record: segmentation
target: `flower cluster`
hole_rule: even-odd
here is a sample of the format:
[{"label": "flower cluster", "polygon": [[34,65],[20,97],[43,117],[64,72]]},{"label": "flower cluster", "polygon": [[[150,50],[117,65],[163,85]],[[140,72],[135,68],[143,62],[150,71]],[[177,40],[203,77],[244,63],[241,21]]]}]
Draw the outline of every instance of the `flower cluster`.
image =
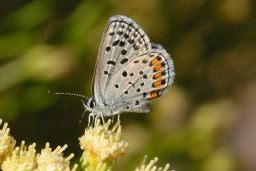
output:
[{"label": "flower cluster", "polygon": [[[7,123],[4,123],[3,127],[0,131],[0,166],[3,171],[49,171],[75,171],[78,167],[77,163],[72,167],[70,167],[70,161],[74,156],[74,154],[71,154],[67,157],[63,157],[63,153],[67,146],[67,145],[62,146],[64,147],[59,146],[53,150],[51,148],[49,143],[46,143],[45,148],[39,153],[36,152],[36,144],[34,143],[30,145],[25,145],[25,141],[22,141],[20,146],[15,147],[16,143],[15,139],[9,135],[10,130]],[[91,126],[85,129],[84,135],[79,138],[81,148],[83,152],[81,159],[80,166],[81,170],[90,171],[109,171],[114,170],[114,165],[116,160],[125,154],[125,151],[128,145],[129,144],[121,139],[121,126],[119,122],[110,127],[112,121],[108,119],[108,122],[101,124],[99,119],[97,120],[94,126]],[[143,161],[134,171],[169,171],[169,164],[166,164],[164,168],[159,167],[155,166],[158,159],[156,157],[147,164],[146,165],[146,157]],[[0,119],[0,126],[2,122]]]},{"label": "flower cluster", "polygon": [[[0,166],[3,171],[28,171],[32,170],[41,171],[51,170],[56,171],[73,171],[77,169],[77,165],[70,169],[69,164],[70,166],[70,160],[75,155],[71,154],[66,158],[63,157],[63,151],[68,147],[65,145],[62,147],[58,146],[55,150],[51,150],[49,143],[46,143],[45,148],[41,150],[41,153],[36,153],[36,144],[34,143],[28,146],[25,145],[25,141],[22,141],[21,145],[15,148],[15,139],[9,135],[10,130],[6,122],[3,127],[0,131]],[[2,122],[0,119],[0,123]]]},{"label": "flower cluster", "polygon": [[[41,150],[41,153],[37,156],[38,170],[53,170],[68,171],[70,170],[69,166],[70,162],[69,162],[74,156],[74,154],[73,153],[69,155],[69,156],[65,158],[62,156],[63,152],[68,146],[66,145],[62,146],[64,147],[59,146],[54,150],[52,152],[52,150],[49,143],[46,143],[46,144],[45,148]],[[73,171],[76,170],[77,166],[76,164],[71,170]],[[56,169],[57,168],[59,169]]]},{"label": "flower cluster", "polygon": [[36,144],[34,142],[33,144],[28,146],[28,147],[25,146],[25,142],[23,140],[19,148],[17,146],[10,156],[7,157],[6,160],[3,161],[1,168],[5,171],[10,170],[10,171],[15,170],[35,170],[37,167],[36,156],[36,152],[35,148]]},{"label": "flower cluster", "polygon": [[[0,166],[2,163],[6,158],[6,157],[11,155],[13,150],[14,150],[16,142],[14,138],[9,135],[10,129],[8,128],[8,124],[6,123],[5,122],[2,129],[0,129]],[[2,123],[2,122],[1,118],[0,121],[0,127]]]},{"label": "flower cluster", "polygon": [[114,161],[125,154],[125,149],[127,148],[128,144],[128,143],[122,140],[121,139],[121,126],[118,121],[110,130],[110,128],[111,120],[110,120],[102,125],[100,124],[100,120],[97,120],[95,126],[93,127],[88,127],[85,131],[83,136],[79,138],[80,142],[81,149],[84,150],[81,160],[84,166],[90,165],[91,166],[95,169],[95,168],[100,167],[112,168]]}]

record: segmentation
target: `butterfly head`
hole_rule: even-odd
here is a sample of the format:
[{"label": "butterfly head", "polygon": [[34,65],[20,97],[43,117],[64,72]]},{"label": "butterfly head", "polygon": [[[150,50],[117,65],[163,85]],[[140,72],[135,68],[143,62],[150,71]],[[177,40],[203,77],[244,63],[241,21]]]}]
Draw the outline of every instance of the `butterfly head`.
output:
[{"label": "butterfly head", "polygon": [[104,116],[110,116],[115,115],[119,113],[119,111],[113,111],[109,105],[104,105],[102,106],[97,104],[97,103],[94,97],[93,96],[88,99],[87,103],[86,103],[83,101],[82,101],[84,106],[86,110],[87,111],[91,112],[95,114],[100,114]]},{"label": "butterfly head", "polygon": [[92,109],[96,106],[96,103],[94,98],[92,96],[91,98],[88,99],[90,100],[88,100],[86,105],[88,105],[86,106]]}]

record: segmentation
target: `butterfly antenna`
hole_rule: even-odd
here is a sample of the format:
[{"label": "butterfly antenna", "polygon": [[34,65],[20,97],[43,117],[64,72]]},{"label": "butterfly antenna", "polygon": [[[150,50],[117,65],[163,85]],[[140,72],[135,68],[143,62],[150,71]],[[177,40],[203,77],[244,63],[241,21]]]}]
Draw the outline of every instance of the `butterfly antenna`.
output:
[{"label": "butterfly antenna", "polygon": [[81,97],[88,100],[89,98],[80,94],[65,92],[51,92],[49,89],[48,92],[49,94],[62,95],[74,96]]}]

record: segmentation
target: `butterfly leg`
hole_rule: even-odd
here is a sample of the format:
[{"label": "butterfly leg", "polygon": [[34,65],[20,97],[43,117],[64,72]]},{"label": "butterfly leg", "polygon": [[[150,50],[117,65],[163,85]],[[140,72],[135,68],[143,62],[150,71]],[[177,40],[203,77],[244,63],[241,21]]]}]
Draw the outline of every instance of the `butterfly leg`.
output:
[{"label": "butterfly leg", "polygon": [[101,111],[99,115],[101,116],[101,118],[104,125],[105,122],[104,117]]},{"label": "butterfly leg", "polygon": [[115,112],[113,113],[112,114],[112,123],[115,123],[115,120],[119,125],[120,123],[120,113],[119,112]]},{"label": "butterfly leg", "polygon": [[99,115],[100,114],[95,114],[93,118],[94,119],[93,123],[94,121],[94,127],[96,125]]},{"label": "butterfly leg", "polygon": [[101,112],[94,115],[95,116],[94,121],[94,123],[95,125],[99,117],[101,118],[103,125],[105,122],[104,117],[102,113],[103,112]]},{"label": "butterfly leg", "polygon": [[88,120],[88,128],[90,126],[91,122],[91,117],[94,118],[94,113],[92,111],[89,115]]},{"label": "butterfly leg", "polygon": [[118,124],[120,124],[120,113],[117,114]]}]

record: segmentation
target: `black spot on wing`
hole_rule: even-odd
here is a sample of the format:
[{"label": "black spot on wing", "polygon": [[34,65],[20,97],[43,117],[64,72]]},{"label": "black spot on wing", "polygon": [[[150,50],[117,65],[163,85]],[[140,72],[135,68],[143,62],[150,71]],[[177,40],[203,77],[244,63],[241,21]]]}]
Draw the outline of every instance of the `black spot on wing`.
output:
[{"label": "black spot on wing", "polygon": [[126,44],[125,43],[124,41],[120,41],[119,46],[122,47]]},{"label": "black spot on wing", "polygon": [[160,61],[162,60],[161,56],[157,56],[156,58],[159,62]]},{"label": "black spot on wing", "polygon": [[118,31],[117,33],[118,35],[122,35],[123,33],[123,31]]},{"label": "black spot on wing", "polygon": [[164,62],[162,62],[161,65],[161,67],[165,67],[166,63]]},{"label": "black spot on wing", "polygon": [[165,70],[161,72],[161,75],[164,76],[166,75],[166,70]]},{"label": "black spot on wing", "polygon": [[145,98],[147,94],[145,91],[143,94],[143,98]]},{"label": "black spot on wing", "polygon": [[107,61],[107,64],[115,65],[117,63],[114,61],[111,60]]},{"label": "black spot on wing", "polygon": [[120,40],[117,40],[113,42],[112,45],[113,46],[119,45],[118,44]]},{"label": "black spot on wing", "polygon": [[148,60],[147,59],[143,59],[142,62],[143,64],[144,62],[144,64],[148,62]]},{"label": "black spot on wing", "polygon": [[125,58],[121,60],[120,63],[123,64],[127,62],[128,60],[128,58]]},{"label": "black spot on wing", "polygon": [[123,71],[122,76],[125,77],[127,76],[127,72],[125,71]]},{"label": "black spot on wing", "polygon": [[[135,39],[137,36],[137,32],[134,32],[133,35]],[[136,29],[136,31],[137,31],[137,30]]]},{"label": "black spot on wing", "polygon": [[129,34],[126,34],[125,32],[124,37],[126,39],[130,38],[129,37]]},{"label": "black spot on wing", "polygon": [[135,51],[140,49],[140,46],[139,46],[135,44],[134,43],[133,48]]},{"label": "black spot on wing", "polygon": [[162,79],[164,80],[161,80],[161,85],[167,84],[166,83],[166,79]]},{"label": "black spot on wing", "polygon": [[106,46],[106,50],[108,53],[111,49],[112,48],[108,46],[107,48]]},{"label": "black spot on wing", "polygon": [[131,44],[133,44],[135,42],[134,39],[130,39],[127,41]]},{"label": "black spot on wing", "polygon": [[124,48],[121,52],[122,55],[125,55],[127,52]]},{"label": "black spot on wing", "polygon": [[111,75],[108,71],[104,71],[104,74],[107,75]]}]

